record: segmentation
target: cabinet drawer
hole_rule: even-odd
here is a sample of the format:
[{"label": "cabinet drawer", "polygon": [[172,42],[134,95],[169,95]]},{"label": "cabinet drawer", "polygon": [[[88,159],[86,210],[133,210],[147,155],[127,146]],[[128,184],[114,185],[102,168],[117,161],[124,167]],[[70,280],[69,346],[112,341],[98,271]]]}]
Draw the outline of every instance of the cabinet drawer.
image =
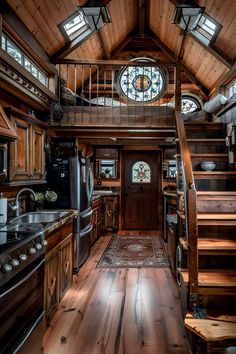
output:
[{"label": "cabinet drawer", "polygon": [[47,237],[46,235],[46,239],[48,243],[46,249],[47,254],[49,252],[57,246],[61,241],[65,239],[65,238],[68,234],[73,233],[73,221],[68,222],[70,223],[64,225],[59,229],[54,232],[50,233]]}]

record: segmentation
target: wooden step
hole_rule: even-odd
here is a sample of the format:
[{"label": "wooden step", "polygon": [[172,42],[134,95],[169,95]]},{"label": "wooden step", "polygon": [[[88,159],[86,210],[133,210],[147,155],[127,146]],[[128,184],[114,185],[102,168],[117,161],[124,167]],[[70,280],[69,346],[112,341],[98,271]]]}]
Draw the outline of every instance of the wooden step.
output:
[{"label": "wooden step", "polygon": [[[199,255],[230,255],[236,255],[236,239],[230,238],[226,239],[218,238],[200,238],[202,237],[198,238],[198,249]],[[186,239],[181,237],[179,241],[180,244],[183,249],[187,251],[187,244]]]},{"label": "wooden step", "polygon": [[195,179],[231,179],[235,179],[236,177],[236,171],[193,171],[193,172]]},{"label": "wooden step", "polygon": [[[232,226],[236,226],[236,215],[235,213],[229,214],[231,213],[198,213],[197,216],[197,221],[198,225],[211,225]],[[179,217],[184,220],[185,218],[185,214],[181,213],[183,212],[178,212]]]},{"label": "wooden step", "polygon": [[[211,190],[213,191],[196,191],[197,196],[198,198],[204,196],[214,197],[223,196],[221,197],[227,196],[225,197],[229,196],[233,198],[235,197],[236,199],[236,192],[234,191],[215,191]],[[178,190],[178,194],[181,195],[182,195],[185,193],[183,192],[184,191]]]},{"label": "wooden step", "polygon": [[215,342],[230,339],[235,339],[234,344],[236,346],[236,316],[220,316],[213,318],[209,318],[201,319],[195,318],[190,314],[188,313],[185,318],[184,323],[186,329],[194,333],[201,338],[209,343],[209,342],[213,341]]},{"label": "wooden step", "polygon": [[[232,291],[236,298],[236,270],[227,270],[217,269],[211,270],[204,269],[206,270],[199,270],[198,277],[199,284],[199,288],[224,288],[224,289],[228,288],[229,290],[231,287],[231,291],[228,290],[228,293]],[[186,270],[182,270],[180,271],[182,278],[183,282],[188,285],[189,278],[188,271]],[[200,293],[206,293],[204,290],[202,291],[199,289]]]}]

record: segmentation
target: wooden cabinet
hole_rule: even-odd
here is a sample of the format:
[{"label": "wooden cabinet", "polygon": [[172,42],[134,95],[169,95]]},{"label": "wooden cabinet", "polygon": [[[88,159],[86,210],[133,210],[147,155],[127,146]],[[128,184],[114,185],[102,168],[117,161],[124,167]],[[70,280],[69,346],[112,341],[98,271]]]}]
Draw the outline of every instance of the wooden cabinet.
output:
[{"label": "wooden cabinet", "polygon": [[45,129],[39,125],[42,123],[35,119],[30,119],[28,114],[19,114],[19,111],[11,109],[10,114],[11,121],[18,138],[16,141],[10,143],[9,179],[9,182],[16,182],[20,184],[40,183],[45,181],[45,154],[44,150],[45,134]]},{"label": "wooden cabinet", "polygon": [[46,318],[48,319],[54,311],[67,290],[72,283],[73,261],[73,222],[69,222],[71,223],[64,226],[58,230],[52,233],[47,236],[48,245],[47,246],[47,250],[50,250],[46,253],[45,262],[45,285],[44,306],[46,314]]},{"label": "wooden cabinet", "polygon": [[112,195],[110,196],[105,196],[103,197],[104,205],[104,231],[107,232],[113,232],[118,230],[119,228],[119,202],[118,195]]},{"label": "wooden cabinet", "polygon": [[119,156],[119,150],[114,148],[97,148],[96,151],[96,159],[113,159],[117,160]]},{"label": "wooden cabinet", "polygon": [[93,213],[92,218],[93,228],[91,234],[91,244],[93,244],[101,235],[103,231],[104,218],[103,215],[103,199],[104,198],[100,197],[93,201],[92,205]]}]

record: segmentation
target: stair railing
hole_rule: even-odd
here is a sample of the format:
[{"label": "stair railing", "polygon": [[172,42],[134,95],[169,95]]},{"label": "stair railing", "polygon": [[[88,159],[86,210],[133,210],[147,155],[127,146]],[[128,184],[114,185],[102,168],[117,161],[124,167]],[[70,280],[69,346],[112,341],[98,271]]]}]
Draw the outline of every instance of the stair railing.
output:
[{"label": "stair railing", "polygon": [[176,111],[175,115],[176,121],[177,133],[178,135],[180,152],[182,164],[183,192],[184,202],[185,224],[185,228],[188,251],[188,262],[189,284],[189,292],[190,296],[189,300],[190,310],[199,305],[198,304],[198,237],[197,214],[197,201],[196,192],[193,173],[191,160],[186,134],[184,123],[181,111]]}]

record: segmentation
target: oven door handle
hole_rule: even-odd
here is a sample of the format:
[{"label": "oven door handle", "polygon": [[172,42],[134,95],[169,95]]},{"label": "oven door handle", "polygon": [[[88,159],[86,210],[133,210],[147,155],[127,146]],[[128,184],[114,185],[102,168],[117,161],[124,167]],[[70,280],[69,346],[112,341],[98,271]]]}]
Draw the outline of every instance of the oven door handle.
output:
[{"label": "oven door handle", "polygon": [[33,270],[22,279],[9,289],[4,292],[5,293],[0,294],[0,299],[5,296],[12,291],[29,279],[43,264],[45,260],[43,259]]}]

